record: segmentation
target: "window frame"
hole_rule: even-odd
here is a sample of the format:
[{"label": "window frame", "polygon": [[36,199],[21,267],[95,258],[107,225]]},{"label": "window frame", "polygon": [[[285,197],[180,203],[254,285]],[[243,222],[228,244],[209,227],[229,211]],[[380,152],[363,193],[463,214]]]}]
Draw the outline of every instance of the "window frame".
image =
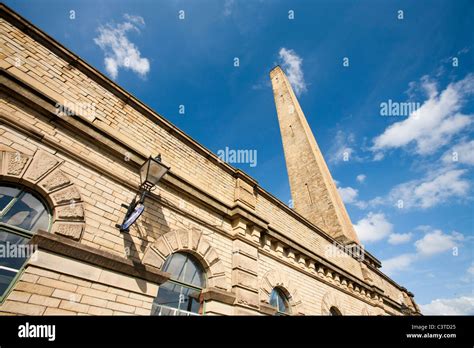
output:
[{"label": "window frame", "polygon": [[[47,231],[49,232],[52,226],[53,216],[52,210],[46,200],[39,194],[24,185],[16,185],[13,183],[0,181],[0,186],[18,189],[19,191],[5,206],[0,212],[0,220],[6,215],[19,199],[20,201],[25,194],[29,194],[40,201],[48,215],[48,220]],[[31,239],[36,233],[25,229],[5,223],[0,221],[0,231],[16,235],[24,238]],[[23,273],[28,260],[26,260],[18,270],[16,274],[12,279],[9,285],[2,294],[0,292],[0,304],[2,304],[11,292],[16,283]]]},{"label": "window frame", "polygon": [[[277,286],[272,289],[272,291],[269,296],[271,301],[272,296],[273,292],[276,292],[277,296],[277,305],[272,307],[276,308],[276,310],[275,316],[290,316],[291,314],[291,308],[289,299],[285,292],[282,288]],[[287,312],[281,312],[279,309],[278,303],[278,299],[280,296],[283,300],[286,306]]]},{"label": "window frame", "polygon": [[[208,280],[206,269],[203,265],[201,261],[194,255],[186,251],[179,250],[170,254],[165,261],[162,267],[162,271],[167,264],[168,258],[172,258],[176,254],[181,254],[187,258],[186,262],[193,260],[200,268],[203,280],[203,287],[198,287],[192,284],[189,284],[179,280],[170,277],[166,282],[160,285],[160,287],[168,283],[186,288],[192,290],[199,291],[199,295],[201,296],[203,290],[206,288]],[[163,307],[167,309],[173,310],[179,313],[181,312],[187,315],[205,315],[205,301],[202,301],[200,308],[201,313],[197,313],[165,305],[163,305],[156,303],[155,305],[155,300],[157,300],[161,289],[158,289],[158,293],[153,302],[153,307]]]},{"label": "window frame", "polygon": [[329,310],[329,315],[332,316],[343,316],[341,311],[340,311],[338,307],[334,306],[331,306]]}]

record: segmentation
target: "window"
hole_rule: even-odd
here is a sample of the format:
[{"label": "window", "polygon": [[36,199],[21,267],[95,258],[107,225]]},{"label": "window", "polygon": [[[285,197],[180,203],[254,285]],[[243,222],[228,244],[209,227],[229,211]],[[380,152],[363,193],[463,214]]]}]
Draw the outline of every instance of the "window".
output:
[{"label": "window", "polygon": [[177,252],[169,256],[162,267],[163,271],[171,273],[171,277],[169,281],[161,285],[157,296],[153,304],[152,315],[185,315],[183,316],[202,314],[202,305],[200,298],[202,290],[205,286],[205,273],[199,262],[190,254]]},{"label": "window", "polygon": [[330,309],[329,314],[331,316],[342,316],[342,314],[337,307],[332,306]]},{"label": "window", "polygon": [[29,255],[29,249],[26,245],[33,234],[40,230],[49,230],[50,226],[51,215],[42,200],[32,193],[23,188],[0,183],[0,300],[3,298],[9,288],[16,278],[19,272]]},{"label": "window", "polygon": [[276,307],[277,310],[276,315],[288,315],[290,314],[288,301],[286,296],[281,289],[275,287],[270,295],[270,301],[269,301],[271,306]]}]

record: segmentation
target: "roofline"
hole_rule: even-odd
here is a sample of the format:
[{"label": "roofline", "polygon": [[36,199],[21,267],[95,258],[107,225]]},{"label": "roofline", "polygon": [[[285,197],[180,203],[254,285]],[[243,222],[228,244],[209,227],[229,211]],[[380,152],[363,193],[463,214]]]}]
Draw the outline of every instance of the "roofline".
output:
[{"label": "roofline", "polygon": [[[195,149],[199,153],[208,159],[213,161],[215,165],[222,168],[236,178],[241,178],[246,181],[265,196],[299,221],[320,235],[324,238],[337,242],[335,239],[294,210],[290,208],[280,200],[260,186],[256,180],[243,171],[219,159],[218,156],[195,140],[151,108],[109,78],[104,74],[67,48],[58,41],[43,31],[9,7],[3,3],[0,3],[0,17],[6,20],[65,60],[71,65],[78,69],[90,78],[147,117],[151,120],[157,123],[182,141]],[[379,271],[394,285],[400,289],[405,289],[386,275]],[[280,65],[276,65],[272,70],[279,68],[281,69]],[[378,260],[370,254],[374,259]]]}]

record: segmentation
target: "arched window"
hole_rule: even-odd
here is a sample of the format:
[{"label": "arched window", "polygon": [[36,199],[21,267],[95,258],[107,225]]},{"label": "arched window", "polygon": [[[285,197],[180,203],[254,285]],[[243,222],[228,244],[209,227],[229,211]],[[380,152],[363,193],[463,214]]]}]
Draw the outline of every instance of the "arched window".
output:
[{"label": "arched window", "polygon": [[202,290],[205,286],[205,273],[200,263],[191,254],[178,252],[169,256],[162,267],[163,271],[171,273],[170,280],[159,287],[158,294],[153,303],[152,315],[192,315],[203,314],[200,297]]},{"label": "arched window", "polygon": [[333,305],[330,309],[329,314],[331,316],[342,316],[342,314],[338,308],[334,306]]},{"label": "arched window", "polygon": [[270,305],[276,308],[277,310],[276,315],[288,315],[290,314],[289,305],[287,297],[284,292],[280,289],[278,288],[274,288],[271,293],[270,296],[270,302],[269,300]]},{"label": "arched window", "polygon": [[34,194],[22,187],[0,183],[0,300],[2,300],[7,291],[16,278],[25,262],[30,255],[31,249],[26,245],[33,234],[40,230],[49,230],[51,221],[51,214],[41,199]]}]

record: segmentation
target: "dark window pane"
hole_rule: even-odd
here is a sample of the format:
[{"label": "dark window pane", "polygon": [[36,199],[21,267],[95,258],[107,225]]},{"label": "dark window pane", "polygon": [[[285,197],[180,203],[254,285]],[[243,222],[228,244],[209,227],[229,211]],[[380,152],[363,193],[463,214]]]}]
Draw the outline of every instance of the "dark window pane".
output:
[{"label": "dark window pane", "polygon": [[194,258],[188,258],[187,261],[185,268],[183,272],[183,278],[180,280],[185,283],[194,285],[198,287],[202,287],[204,286],[204,282],[202,269],[200,265]]},{"label": "dark window pane", "polygon": [[2,296],[8,288],[14,277],[16,276],[17,272],[12,271],[4,269],[0,267],[0,296]]},{"label": "dark window pane", "polygon": [[48,224],[49,220],[44,218],[42,214],[48,214],[42,202],[38,199],[29,193],[25,193],[14,204],[8,211],[1,221],[4,223],[34,232],[35,232],[39,229],[48,229]]},{"label": "dark window pane", "polygon": [[27,251],[28,251],[28,247],[26,244],[28,241],[28,239],[18,235],[4,231],[0,231],[0,250],[3,250],[2,254],[0,254],[0,265],[5,267],[17,270],[21,268],[26,259],[30,256]]},{"label": "dark window pane", "polygon": [[182,271],[183,268],[186,261],[186,256],[183,254],[179,253],[175,253],[171,255],[170,255],[166,261],[164,266],[163,267],[163,271],[168,272],[171,274],[172,279],[178,280],[181,275]]},{"label": "dark window pane", "polygon": [[177,284],[170,281],[160,286],[157,298],[154,300],[155,304],[175,308],[184,311],[198,313],[200,308],[199,295],[200,297],[200,291]]},{"label": "dark window pane", "polygon": [[285,295],[280,289],[276,288],[275,288],[270,295],[270,299],[269,302],[271,306],[276,307],[277,311],[281,313],[289,313],[289,307],[288,302]]},{"label": "dark window pane", "polygon": [[[205,285],[204,272],[200,264],[192,255],[183,253],[174,253],[168,257],[163,266],[162,270],[171,274],[171,280],[160,286],[158,294],[154,302],[153,315],[189,315],[189,313],[199,313],[201,307],[200,298],[201,290]],[[170,310],[164,307],[173,308],[177,310]],[[182,312],[189,312],[187,314]]]},{"label": "dark window pane", "polygon": [[1,211],[11,202],[13,198],[17,196],[20,191],[19,189],[11,187],[5,186],[0,186],[0,211]]},{"label": "dark window pane", "polygon": [[181,253],[174,253],[168,258],[163,267],[163,271],[171,273],[171,279],[180,281],[180,282],[202,288],[205,286],[204,273],[201,266],[195,258],[190,255]]}]

